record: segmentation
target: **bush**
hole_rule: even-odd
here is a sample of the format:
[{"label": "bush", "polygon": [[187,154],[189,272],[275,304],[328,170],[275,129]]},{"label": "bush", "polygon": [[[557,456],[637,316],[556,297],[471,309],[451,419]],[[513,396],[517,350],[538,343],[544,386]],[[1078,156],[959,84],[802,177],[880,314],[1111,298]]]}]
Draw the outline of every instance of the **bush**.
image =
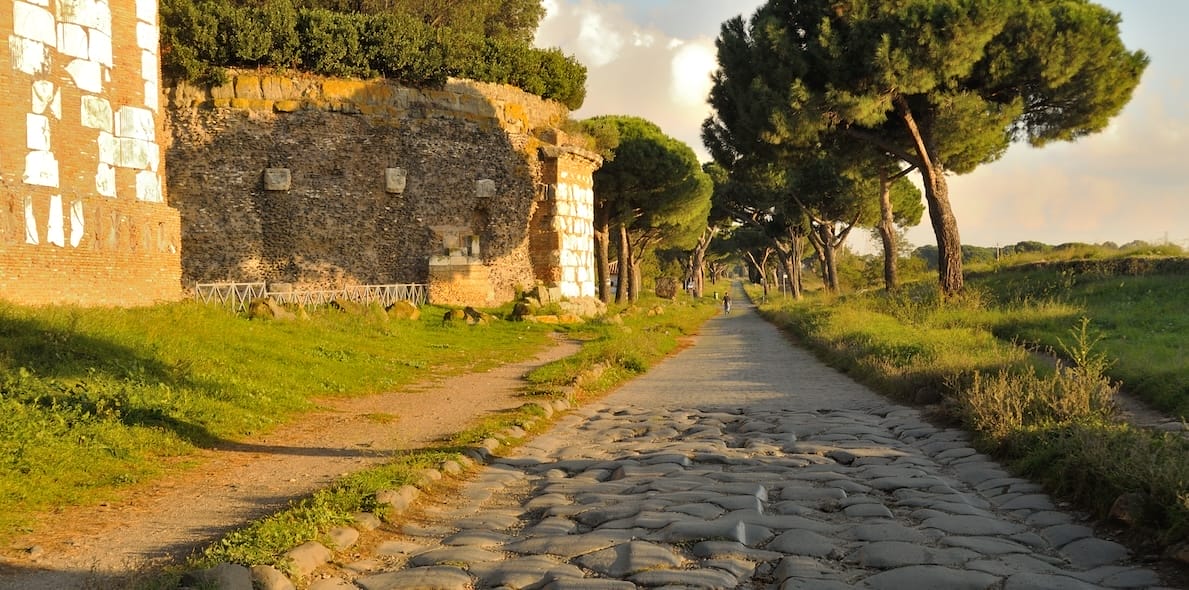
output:
[{"label": "bush", "polygon": [[555,49],[540,50],[512,37],[487,38],[475,31],[458,31],[431,25],[404,13],[365,14],[314,8],[296,8],[291,0],[268,0],[261,5],[241,6],[226,0],[164,0],[161,5],[161,50],[163,70],[168,78],[218,84],[226,79],[225,68],[244,67],[296,68],[320,75],[350,77],[385,76],[412,86],[438,86],[452,75],[489,83],[508,84],[577,110],[585,98],[586,67]]}]

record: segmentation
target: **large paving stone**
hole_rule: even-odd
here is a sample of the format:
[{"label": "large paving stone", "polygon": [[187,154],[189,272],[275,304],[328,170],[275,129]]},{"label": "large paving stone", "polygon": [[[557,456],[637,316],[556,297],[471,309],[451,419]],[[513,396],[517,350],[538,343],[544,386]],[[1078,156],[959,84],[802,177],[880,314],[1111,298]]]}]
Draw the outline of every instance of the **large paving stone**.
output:
[{"label": "large paving stone", "polygon": [[1024,572],[1010,575],[1004,583],[1004,590],[1100,590],[1101,587],[1063,575]]},{"label": "large paving stone", "polygon": [[528,538],[506,544],[503,549],[507,551],[527,555],[537,554],[546,555],[555,555],[567,558],[573,558],[581,555],[608,548],[631,540],[632,536],[630,531],[621,530],[619,531],[598,531],[582,534],[543,536]]},{"label": "large paving stone", "polygon": [[826,557],[833,553],[838,546],[837,541],[809,530],[789,530],[779,535],[766,544],[763,548],[791,555],[799,555],[819,557]]},{"label": "large paving stone", "polygon": [[441,566],[421,567],[363,577],[356,579],[356,585],[365,590],[469,590],[472,586],[472,578],[463,570],[456,567]]},{"label": "large paving stone", "polygon": [[952,535],[983,536],[1008,535],[1020,532],[1024,527],[1018,524],[996,518],[962,515],[950,515],[930,518],[922,522],[922,527],[938,529]]},{"label": "large paving stone", "polygon": [[630,581],[642,587],[669,587],[695,589],[701,588],[712,589],[735,588],[739,583],[739,579],[725,571],[714,569],[663,569],[641,572],[630,577]]},{"label": "large paving stone", "polygon": [[863,579],[862,586],[876,590],[919,590],[929,588],[952,590],[987,590],[998,585],[1002,578],[981,572],[962,570],[938,566],[916,565],[886,571]]},{"label": "large paving stone", "polygon": [[1115,563],[1127,557],[1129,553],[1127,548],[1117,543],[1096,538],[1083,538],[1065,545],[1060,550],[1074,565],[1080,568],[1091,568],[1097,566]]},{"label": "large paving stone", "polygon": [[509,588],[524,588],[537,586],[560,579],[585,577],[585,573],[578,567],[568,564],[558,562],[544,556],[528,556],[504,561],[469,564],[469,572],[478,579],[478,586],[488,588],[504,587]]},{"label": "large paving stone", "polygon": [[674,568],[680,566],[684,560],[667,547],[642,541],[632,541],[581,556],[576,560],[581,566],[606,576],[618,578],[649,569],[662,568]]},{"label": "large paving stone", "polygon": [[868,568],[888,569],[914,565],[957,565],[979,556],[976,552],[959,548],[936,549],[918,544],[895,541],[868,543],[860,547],[846,557],[846,561]]}]

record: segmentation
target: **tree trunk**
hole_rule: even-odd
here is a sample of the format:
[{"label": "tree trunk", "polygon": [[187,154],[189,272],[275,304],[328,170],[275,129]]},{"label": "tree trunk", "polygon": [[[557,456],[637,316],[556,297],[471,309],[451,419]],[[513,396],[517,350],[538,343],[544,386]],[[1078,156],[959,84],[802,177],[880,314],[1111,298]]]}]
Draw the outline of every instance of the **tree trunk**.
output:
[{"label": "tree trunk", "polygon": [[881,167],[880,172],[880,196],[881,218],[878,228],[880,234],[884,252],[884,269],[885,291],[895,291],[898,285],[897,268],[897,253],[896,236],[891,198],[891,189],[892,183],[886,170]]},{"label": "tree trunk", "polygon": [[624,301],[627,294],[630,272],[628,254],[627,234],[626,229],[622,224],[618,226],[619,242],[618,253],[618,279],[616,287],[615,302],[620,304]]},{"label": "tree trunk", "polygon": [[922,177],[926,202],[929,210],[931,222],[936,237],[938,250],[939,281],[942,292],[946,297],[954,296],[961,292],[964,280],[962,268],[961,242],[957,225],[948,196],[948,186],[941,168],[936,165],[931,158],[931,152],[919,129],[906,99],[899,95],[895,100],[896,106],[915,144],[915,150],[920,158],[919,167]]},{"label": "tree trunk", "polygon": [[620,281],[621,289],[617,294],[616,301],[626,300],[630,302],[636,300],[638,287],[635,283],[635,262],[626,226],[621,224],[619,228],[620,240]]},{"label": "tree trunk", "polygon": [[709,246],[717,232],[716,228],[707,228],[702,235],[695,247],[691,259],[691,279],[693,284],[692,295],[695,297],[700,297],[703,291],[704,284],[705,254]]},{"label": "tree trunk", "polygon": [[597,207],[595,211],[594,236],[597,289],[597,297],[605,303],[609,303],[611,295],[609,289],[610,285],[609,260],[610,214],[609,207]]}]

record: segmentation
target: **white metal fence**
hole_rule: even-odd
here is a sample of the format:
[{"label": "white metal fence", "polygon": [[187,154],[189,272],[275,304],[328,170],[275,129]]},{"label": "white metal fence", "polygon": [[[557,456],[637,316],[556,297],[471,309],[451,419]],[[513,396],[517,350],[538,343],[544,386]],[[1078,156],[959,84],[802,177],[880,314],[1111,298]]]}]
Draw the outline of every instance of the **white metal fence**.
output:
[{"label": "white metal fence", "polygon": [[266,283],[200,283],[195,285],[195,298],[199,301],[207,303],[215,303],[228,307],[237,312],[246,312],[251,300],[268,297],[279,303],[312,306],[327,304],[337,299],[343,299],[363,304],[378,303],[386,307],[398,301],[405,300],[421,305],[428,303],[428,287],[424,284],[359,285],[333,290],[301,290],[269,291]]}]

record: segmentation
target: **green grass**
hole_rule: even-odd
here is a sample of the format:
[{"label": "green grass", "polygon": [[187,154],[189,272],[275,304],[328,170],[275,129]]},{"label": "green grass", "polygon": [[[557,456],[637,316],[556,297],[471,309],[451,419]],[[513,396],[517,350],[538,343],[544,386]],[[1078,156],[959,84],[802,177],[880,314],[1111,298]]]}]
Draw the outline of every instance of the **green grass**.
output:
[{"label": "green grass", "polygon": [[602,394],[629,379],[644,372],[655,363],[674,351],[681,345],[682,338],[694,334],[705,321],[717,313],[718,303],[710,298],[700,301],[680,297],[669,303],[649,297],[634,305],[612,307],[605,318],[596,320],[572,329],[571,336],[584,342],[581,351],[577,355],[550,363],[527,375],[531,391],[554,393],[574,388],[579,401]]},{"label": "green grass", "polygon": [[[208,567],[221,562],[282,565],[282,553],[304,542],[319,539],[332,527],[350,522],[356,512],[375,510],[375,492],[417,483],[420,471],[446,460],[457,460],[465,449],[512,427],[521,427],[530,435],[547,427],[549,422],[538,404],[526,403],[522,407],[477,418],[471,426],[440,446],[403,453],[385,465],[350,474],[329,487],[265,519],[248,524],[198,553],[186,566],[190,568]],[[663,302],[648,298],[638,304],[614,307],[608,316],[619,319],[598,320],[581,325],[561,328],[585,342],[579,354],[544,365],[528,375],[531,386],[526,401],[555,398],[568,393],[579,401],[596,397],[643,371],[678,348],[682,337],[694,334],[703,323],[718,311],[714,300],[700,302],[687,299]],[[505,441],[513,445],[521,441],[513,439]],[[590,378],[596,366],[598,377]],[[662,314],[648,313],[660,309]]]},{"label": "green grass", "polygon": [[[1184,419],[1189,408],[1189,357],[1186,353],[1189,336],[1189,265],[1182,259],[1143,259],[1003,268],[971,277],[966,295],[943,303],[933,285],[909,285],[896,294],[873,292],[841,298],[810,298],[800,302],[776,299],[760,310],[832,364],[877,389],[901,400],[919,400],[921,391],[931,391],[937,418],[963,424],[975,433],[980,446],[1099,517],[1106,517],[1113,502],[1124,494],[1137,494],[1144,501],[1132,539],[1154,551],[1189,538],[1189,442],[1183,437],[1113,423],[1106,402],[1119,386],[1137,393]],[[1063,360],[1055,368],[1035,359],[1029,352],[1038,348],[1055,351]]]},{"label": "green grass", "polygon": [[420,322],[383,321],[375,315],[351,315],[329,309],[315,313],[307,320],[290,322],[250,321],[214,307],[188,302],[135,309],[27,308],[0,303],[0,537],[26,530],[39,514],[61,506],[94,504],[182,464],[199,448],[213,447],[268,431],[315,407],[319,397],[356,396],[387,391],[436,375],[476,370],[528,357],[548,342],[548,327],[502,321],[481,328],[441,325],[442,310],[427,307]]},{"label": "green grass", "polygon": [[1126,390],[1139,396],[1158,408],[1183,419],[1189,417],[1189,263],[1178,265],[1165,261],[1173,269],[1167,272],[1105,272],[1094,267],[1017,267],[971,277],[970,286],[984,292],[993,303],[985,319],[992,331],[1002,338],[1031,343],[1061,353],[1061,339],[1067,329],[1082,318],[1087,318],[1101,338],[1098,347],[1114,362],[1106,373],[1123,384]]},{"label": "green grass", "polygon": [[[0,304],[0,517],[0,536],[12,538],[58,507],[94,504],[135,489],[135,485],[189,466],[197,450],[243,440],[275,428],[314,408],[321,397],[358,396],[393,390],[436,376],[479,370],[527,358],[548,343],[552,331],[561,330],[584,342],[581,352],[533,372],[527,398],[566,395],[583,399],[606,391],[663,358],[718,310],[715,302],[648,300],[612,309],[613,318],[569,327],[502,321],[485,326],[442,325],[443,308],[424,307],[421,321],[389,321],[375,313],[352,314],[325,308],[300,321],[252,321],[217,308],[188,302],[135,309],[31,308]],[[193,557],[192,567],[226,560],[246,564],[279,563],[281,553],[305,541],[319,538],[331,527],[349,522],[357,511],[374,509],[376,491],[416,482],[422,469],[459,456],[462,449],[513,426],[544,427],[543,412],[532,405],[483,417],[440,447],[402,454],[386,465],[353,474],[267,518],[249,524]],[[390,414],[369,416],[379,423],[393,420]]]}]

